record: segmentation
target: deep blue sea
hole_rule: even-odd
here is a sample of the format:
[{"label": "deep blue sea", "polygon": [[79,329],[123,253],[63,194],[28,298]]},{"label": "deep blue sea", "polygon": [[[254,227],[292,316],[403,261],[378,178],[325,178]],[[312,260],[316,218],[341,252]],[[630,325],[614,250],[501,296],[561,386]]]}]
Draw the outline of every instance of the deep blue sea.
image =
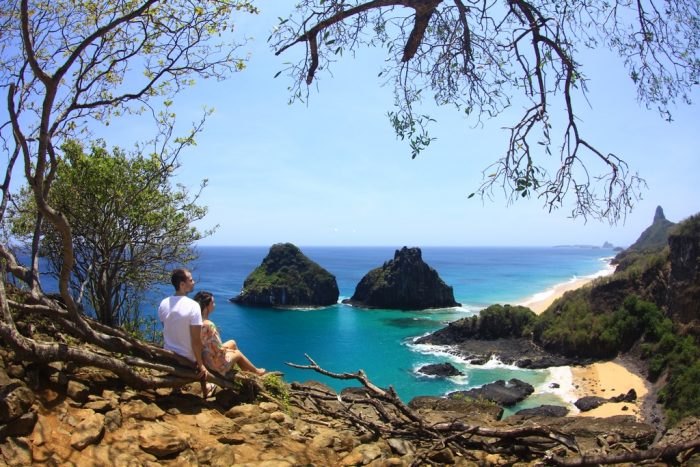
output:
[{"label": "deep blue sea", "polygon": [[[607,268],[607,261],[613,254],[612,250],[576,247],[530,248],[450,247],[422,247],[423,260],[436,270],[444,281],[453,287],[455,299],[464,305],[458,308],[425,311],[366,310],[339,304],[321,309],[297,310],[278,310],[240,306],[227,301],[240,291],[247,275],[259,265],[268,252],[268,247],[198,247],[200,257],[191,267],[196,283],[195,290],[207,290],[215,294],[217,306],[211,318],[218,326],[224,339],[235,339],[241,349],[257,366],[284,372],[286,381],[319,380],[338,390],[355,383],[331,379],[311,371],[291,368],[285,362],[306,364],[305,353],[326,369],[338,373],[364,370],[372,381],[383,387],[392,385],[405,402],[418,395],[441,395],[451,391],[465,389],[501,379],[519,378],[534,385],[537,393],[513,410],[548,403],[561,403],[562,391],[571,386],[569,369],[539,370],[523,370],[506,366],[494,361],[484,366],[473,366],[447,353],[444,349],[412,345],[413,338],[436,330],[453,320],[472,315],[488,305],[496,303],[522,303],[558,284],[597,273]],[[360,279],[370,270],[393,258],[395,249],[388,247],[301,247],[303,253],[336,276],[342,299],[350,297]],[[418,375],[415,370],[424,364],[449,361],[464,372],[465,376],[443,380]],[[171,293],[171,285],[164,285],[144,307],[154,310],[161,297]],[[563,386],[558,390],[549,389],[549,384],[555,381]]]}]

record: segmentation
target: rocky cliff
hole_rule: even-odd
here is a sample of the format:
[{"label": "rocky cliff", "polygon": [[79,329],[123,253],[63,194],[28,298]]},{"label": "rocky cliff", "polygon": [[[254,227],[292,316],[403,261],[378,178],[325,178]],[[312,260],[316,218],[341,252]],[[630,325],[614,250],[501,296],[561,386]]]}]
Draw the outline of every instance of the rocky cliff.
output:
[{"label": "rocky cliff", "polygon": [[663,249],[668,243],[669,234],[672,227],[676,224],[666,219],[663,210],[662,206],[657,206],[653,220],[651,225],[643,231],[637,240],[629,247],[618,254],[613,260],[613,264],[620,264],[620,269],[624,269],[629,261],[634,259],[634,254],[643,253],[647,253]]},{"label": "rocky cliff", "polygon": [[683,222],[669,235],[669,253],[670,271],[668,279],[668,298],[667,303],[669,315],[673,320],[686,324],[700,321],[700,215],[695,215]]},{"label": "rocky cliff", "polygon": [[243,289],[239,295],[231,299],[232,302],[253,306],[274,307],[292,307],[327,306],[337,303],[339,291],[335,277],[322,267],[305,256],[298,247],[290,243],[273,245],[259,267],[254,270],[244,281]]},{"label": "rocky cliff", "polygon": [[435,270],[426,264],[422,259],[421,249],[404,247],[395,252],[394,259],[384,263],[382,267],[374,269],[365,275],[358,284],[352,297],[344,302],[360,307],[393,309],[416,310],[432,308],[442,308],[460,306],[455,300],[452,288],[446,285]]}]

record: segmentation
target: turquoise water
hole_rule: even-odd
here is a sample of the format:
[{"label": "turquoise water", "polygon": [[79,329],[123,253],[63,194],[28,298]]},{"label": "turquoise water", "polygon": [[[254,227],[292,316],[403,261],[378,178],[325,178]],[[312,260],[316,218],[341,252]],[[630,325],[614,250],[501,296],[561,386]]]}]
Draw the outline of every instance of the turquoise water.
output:
[{"label": "turquoise water", "polygon": [[[501,379],[519,378],[534,385],[537,392],[512,410],[548,403],[561,403],[571,385],[568,369],[538,370],[521,370],[492,361],[483,366],[472,366],[450,354],[446,348],[411,345],[414,338],[436,330],[453,320],[472,315],[492,303],[521,303],[557,285],[576,278],[593,275],[605,269],[613,250],[575,247],[547,248],[504,248],[422,247],[423,258],[454,290],[455,299],[463,306],[451,309],[420,311],[366,310],[339,304],[322,309],[304,310],[282,310],[255,308],[233,304],[227,301],[239,292],[246,277],[266,257],[269,247],[199,247],[200,258],[191,266],[196,283],[195,290],[209,290],[215,294],[217,306],[211,317],[218,326],[224,339],[235,339],[243,351],[257,366],[284,372],[286,381],[319,380],[337,390],[357,383],[332,379],[311,371],[292,368],[284,363],[307,364],[305,353],[326,369],[335,373],[365,371],[372,381],[382,387],[393,386],[405,402],[418,395],[443,395],[450,391],[467,389]],[[342,300],[351,296],[357,283],[370,270],[393,258],[395,249],[386,247],[301,247],[304,253],[336,276]],[[437,379],[419,375],[414,371],[425,363],[452,362],[465,376],[447,379]],[[155,314],[157,304],[163,297],[172,293],[172,285],[163,284],[154,288],[142,307],[142,314]],[[47,277],[42,280],[47,291],[55,290],[55,282]],[[549,388],[550,382],[558,382],[562,387],[556,391]]]},{"label": "turquoise water", "polygon": [[[338,373],[364,370],[373,382],[384,387],[392,385],[405,402],[418,395],[442,395],[450,391],[465,389],[501,379],[519,378],[534,385],[539,391],[515,409],[560,401],[560,394],[548,389],[548,384],[563,377],[560,373],[543,370],[522,370],[491,362],[484,367],[472,366],[448,354],[442,349],[411,345],[412,338],[438,329],[450,321],[475,314],[478,310],[492,303],[518,303],[557,284],[598,272],[606,267],[604,258],[612,256],[612,250],[585,248],[422,248],[424,260],[437,271],[446,283],[454,287],[455,299],[464,306],[453,309],[422,311],[364,310],[340,304],[321,309],[305,310],[280,310],[246,307],[230,303],[227,299],[239,293],[245,278],[262,260],[269,249],[265,247],[200,247],[200,257],[192,268],[197,290],[209,290],[217,296],[217,307],[211,318],[218,324],[224,339],[234,339],[256,365],[284,372],[286,381],[320,380],[338,390],[355,383],[330,379],[312,371],[290,368],[285,362],[306,364],[305,353],[327,370]],[[394,248],[338,247],[301,247],[304,253],[336,276],[342,299],[351,296],[357,283],[365,273],[393,257]],[[464,372],[465,376],[445,380],[419,376],[414,371],[423,364],[449,361]],[[151,297],[153,303],[171,290],[166,285]]]}]

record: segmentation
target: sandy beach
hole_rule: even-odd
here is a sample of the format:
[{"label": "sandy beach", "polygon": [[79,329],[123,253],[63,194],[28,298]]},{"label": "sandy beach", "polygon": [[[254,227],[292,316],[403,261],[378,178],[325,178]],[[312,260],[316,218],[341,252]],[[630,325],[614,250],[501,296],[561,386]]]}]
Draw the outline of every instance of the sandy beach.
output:
[{"label": "sandy beach", "polygon": [[637,400],[633,403],[607,403],[591,411],[579,413],[576,415],[595,417],[607,417],[617,415],[633,415],[641,419],[641,408],[643,400],[649,392],[651,386],[649,382],[628,369],[621,360],[617,359],[611,361],[595,363],[591,365],[571,367],[575,392],[574,399],[586,396],[596,396],[608,398],[622,394],[626,394],[630,389],[634,389],[637,395]]},{"label": "sandy beach", "polygon": [[593,281],[594,277],[587,277],[578,279],[565,283],[560,284],[549,290],[540,294],[535,295],[532,300],[521,303],[521,304],[530,308],[538,315],[542,313],[558,298],[562,296],[565,292],[579,288]]}]

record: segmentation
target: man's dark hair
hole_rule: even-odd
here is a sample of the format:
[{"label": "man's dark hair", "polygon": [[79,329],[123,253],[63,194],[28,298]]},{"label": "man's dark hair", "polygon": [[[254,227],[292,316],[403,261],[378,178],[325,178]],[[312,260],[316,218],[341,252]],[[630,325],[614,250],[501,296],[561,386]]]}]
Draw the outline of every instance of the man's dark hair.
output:
[{"label": "man's dark hair", "polygon": [[188,270],[183,268],[174,269],[171,276],[171,282],[177,292],[179,288],[180,283],[187,281],[187,274]]}]

